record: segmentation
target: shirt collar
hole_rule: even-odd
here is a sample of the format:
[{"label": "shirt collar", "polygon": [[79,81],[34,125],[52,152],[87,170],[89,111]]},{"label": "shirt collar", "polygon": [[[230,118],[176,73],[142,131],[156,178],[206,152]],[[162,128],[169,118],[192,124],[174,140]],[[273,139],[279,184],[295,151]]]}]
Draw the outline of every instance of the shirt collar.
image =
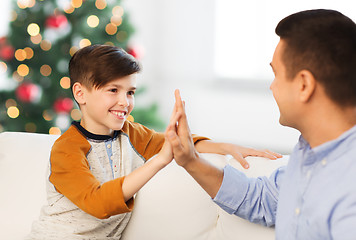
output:
[{"label": "shirt collar", "polygon": [[333,140],[327,142],[316,147],[312,148],[310,147],[309,143],[305,140],[303,136],[301,135],[299,139],[298,146],[299,150],[300,150],[304,151],[307,156],[305,164],[311,164],[312,162],[319,161],[323,159],[333,151],[343,142],[353,135],[356,137],[356,125],[342,134],[337,138]]},{"label": "shirt collar", "polygon": [[113,136],[105,135],[100,135],[92,133],[88,131],[82,126],[81,126],[79,122],[73,121],[72,124],[73,125],[86,137],[89,139],[98,140],[107,140],[114,139],[119,135],[119,131],[114,131],[114,132]]}]

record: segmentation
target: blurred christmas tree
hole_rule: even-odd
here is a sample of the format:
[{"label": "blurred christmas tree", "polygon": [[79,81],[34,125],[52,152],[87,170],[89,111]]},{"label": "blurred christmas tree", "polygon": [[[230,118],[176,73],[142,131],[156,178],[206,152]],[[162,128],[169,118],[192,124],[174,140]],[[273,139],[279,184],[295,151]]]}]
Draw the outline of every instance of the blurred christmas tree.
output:
[{"label": "blurred christmas tree", "polygon": [[[81,115],[72,99],[68,74],[68,64],[71,57],[77,50],[91,44],[108,44],[121,47],[134,56],[136,49],[129,46],[129,39],[133,31],[133,26],[129,23],[127,14],[120,5],[120,0],[18,0],[14,3],[8,36],[0,39],[0,69],[6,69],[11,79],[15,84],[15,88],[10,90],[1,90],[0,95],[0,131],[21,131],[59,134],[69,127],[71,120],[80,120]],[[157,114],[157,105],[153,104],[151,107],[145,108],[136,107],[132,114],[136,121],[153,128],[162,129],[162,123]]]}]

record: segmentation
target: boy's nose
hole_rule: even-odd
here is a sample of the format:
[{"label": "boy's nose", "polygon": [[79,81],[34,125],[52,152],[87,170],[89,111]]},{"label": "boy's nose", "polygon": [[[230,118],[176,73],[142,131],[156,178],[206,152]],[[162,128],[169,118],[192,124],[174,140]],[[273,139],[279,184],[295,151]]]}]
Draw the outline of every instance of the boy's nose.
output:
[{"label": "boy's nose", "polygon": [[126,96],[119,96],[118,103],[120,106],[127,107],[129,104],[129,102]]}]

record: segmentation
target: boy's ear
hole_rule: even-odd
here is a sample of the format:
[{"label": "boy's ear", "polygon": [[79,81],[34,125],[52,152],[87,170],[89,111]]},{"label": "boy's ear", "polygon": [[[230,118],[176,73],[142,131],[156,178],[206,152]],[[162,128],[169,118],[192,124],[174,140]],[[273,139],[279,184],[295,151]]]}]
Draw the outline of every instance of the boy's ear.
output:
[{"label": "boy's ear", "polygon": [[307,70],[303,70],[298,73],[299,87],[299,98],[301,102],[308,102],[311,98],[312,97],[316,87],[316,81],[313,74],[309,71]]},{"label": "boy's ear", "polygon": [[72,88],[73,95],[78,104],[82,105],[85,104],[85,97],[84,90],[84,86],[78,82],[74,83],[74,84]]}]

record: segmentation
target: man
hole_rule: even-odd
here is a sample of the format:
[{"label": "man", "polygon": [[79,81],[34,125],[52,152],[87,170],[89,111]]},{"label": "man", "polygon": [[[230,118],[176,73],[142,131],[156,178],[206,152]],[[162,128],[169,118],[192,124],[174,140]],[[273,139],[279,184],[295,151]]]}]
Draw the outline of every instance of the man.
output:
[{"label": "man", "polygon": [[229,213],[268,226],[276,226],[276,239],[356,239],[356,90],[356,26],[354,22],[337,11],[319,9],[295,13],[282,20],[275,29],[280,38],[271,63],[275,78],[270,87],[280,111],[280,123],[285,126],[293,127],[301,132],[301,136],[291,155],[287,166],[279,168],[268,178],[249,179],[242,173],[228,165],[223,170],[215,168],[201,158],[194,148],[186,118],[184,107],[178,92],[176,92],[176,114],[166,131],[166,135],[172,145],[174,156],[177,163],[186,169],[214,200],[220,206]]}]

